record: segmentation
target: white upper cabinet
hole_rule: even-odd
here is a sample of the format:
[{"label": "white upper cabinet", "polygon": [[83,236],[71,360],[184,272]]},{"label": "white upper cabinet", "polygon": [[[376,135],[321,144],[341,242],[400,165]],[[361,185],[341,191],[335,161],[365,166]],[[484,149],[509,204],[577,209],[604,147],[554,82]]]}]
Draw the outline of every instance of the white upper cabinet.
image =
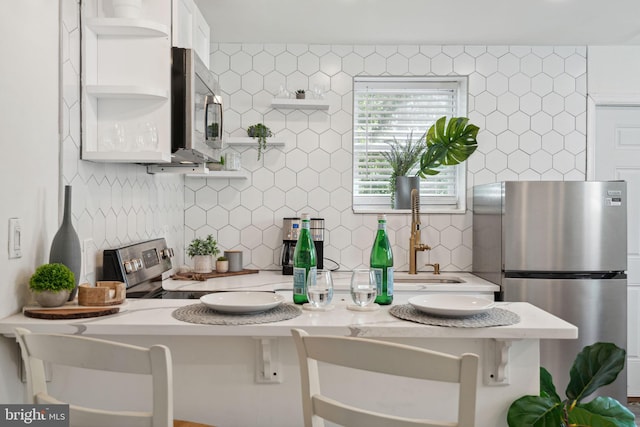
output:
[{"label": "white upper cabinet", "polygon": [[206,20],[193,0],[174,0],[173,5],[173,21],[172,34],[173,46],[177,47],[193,49],[204,64],[209,68],[210,64],[209,56],[210,54],[210,27]]},{"label": "white upper cabinet", "polygon": [[170,53],[171,45],[171,1],[142,1],[139,11],[118,12],[113,6],[113,0],[97,0],[97,2],[82,2],[83,31],[82,50],[82,82],[83,118],[82,159],[86,160],[108,162],[161,163],[170,161],[171,110],[170,105],[171,73]]}]

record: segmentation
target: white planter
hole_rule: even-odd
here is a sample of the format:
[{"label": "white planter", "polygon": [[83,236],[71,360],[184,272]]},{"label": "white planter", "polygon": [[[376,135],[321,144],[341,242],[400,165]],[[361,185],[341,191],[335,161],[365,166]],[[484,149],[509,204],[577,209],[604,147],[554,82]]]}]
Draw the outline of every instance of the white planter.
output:
[{"label": "white planter", "polygon": [[114,17],[119,18],[139,18],[141,13],[142,5],[142,0],[112,0],[112,4]]},{"label": "white planter", "polygon": [[196,273],[210,273],[212,270],[212,257],[209,255],[197,255],[193,257],[194,267],[193,271]]},{"label": "white planter", "polygon": [[220,260],[216,261],[216,271],[219,273],[224,273],[228,271],[229,269],[229,262],[228,260],[224,261],[218,261]]}]

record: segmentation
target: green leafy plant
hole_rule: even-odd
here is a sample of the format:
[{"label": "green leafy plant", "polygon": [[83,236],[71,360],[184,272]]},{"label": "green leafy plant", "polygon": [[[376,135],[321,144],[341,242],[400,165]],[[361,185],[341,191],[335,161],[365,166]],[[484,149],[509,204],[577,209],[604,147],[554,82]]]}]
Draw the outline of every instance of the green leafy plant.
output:
[{"label": "green leafy plant", "polygon": [[451,117],[447,124],[447,119],[444,115],[436,121],[427,132],[426,137],[427,148],[423,153],[420,159],[419,175],[423,177],[436,175],[440,172],[437,168],[441,166],[452,166],[464,162],[477,148],[477,134],[479,130],[477,126],[468,123],[470,119],[463,117]]},{"label": "green leafy plant", "polygon": [[389,190],[391,194],[391,206],[394,206],[396,183],[397,177],[402,176],[407,176],[420,159],[423,152],[426,147],[425,137],[426,133],[416,140],[413,140],[413,132],[411,132],[407,138],[406,142],[400,144],[394,136],[393,141],[386,141],[390,147],[390,151],[380,152],[389,164],[392,170],[389,180]]},{"label": "green leafy plant", "polygon": [[73,272],[65,265],[58,263],[52,263],[39,266],[31,277],[29,283],[29,287],[32,291],[37,292],[47,291],[54,292],[59,292],[65,290],[72,291],[75,287],[75,277]]},{"label": "green leafy plant", "polygon": [[563,400],[558,396],[550,374],[544,367],[540,367],[540,396],[524,396],[513,402],[509,408],[507,417],[508,427],[582,427],[586,426],[601,427],[632,427],[636,425],[634,415],[614,398],[599,396],[587,403],[581,403],[585,398],[601,387],[612,383],[624,367],[626,352],[614,344],[598,342],[591,346],[587,346],[578,354],[570,371],[570,380],[566,390],[567,399]]},{"label": "green leafy plant", "polygon": [[297,91],[296,89],[296,94],[305,94],[305,90],[303,89],[298,89]]},{"label": "green leafy plant", "polygon": [[259,123],[248,127],[247,132],[248,136],[254,138],[258,138],[258,160],[260,160],[262,151],[266,148],[266,138],[273,136],[272,131],[268,127],[261,123]]},{"label": "green leafy plant", "polygon": [[220,252],[217,246],[217,242],[210,233],[205,239],[198,238],[194,238],[188,247],[187,251],[187,255],[190,257],[201,255],[209,255],[216,256]]},{"label": "green leafy plant", "polygon": [[218,261],[228,261],[228,258],[224,256],[220,256],[222,257],[218,257],[217,260]]}]

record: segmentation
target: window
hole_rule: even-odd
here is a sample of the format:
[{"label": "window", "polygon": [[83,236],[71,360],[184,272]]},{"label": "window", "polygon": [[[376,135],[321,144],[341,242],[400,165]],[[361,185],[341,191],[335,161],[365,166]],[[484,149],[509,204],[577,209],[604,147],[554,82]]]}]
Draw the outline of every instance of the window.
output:
[{"label": "window", "polygon": [[[467,77],[354,77],[353,138],[353,212],[400,212],[392,210],[389,183],[391,169],[381,153],[390,149],[389,141],[405,142],[410,135],[415,140],[425,133],[437,119],[443,116],[452,117],[467,116]],[[450,167],[442,167],[440,174],[420,179],[420,203],[423,210],[429,212],[465,212],[465,162],[459,165]]]}]

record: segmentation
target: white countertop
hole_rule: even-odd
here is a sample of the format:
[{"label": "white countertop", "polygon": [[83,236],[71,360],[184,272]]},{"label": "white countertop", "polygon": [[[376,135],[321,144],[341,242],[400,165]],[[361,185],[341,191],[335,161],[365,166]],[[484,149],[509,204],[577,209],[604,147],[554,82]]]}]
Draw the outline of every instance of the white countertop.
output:
[{"label": "white countertop", "polygon": [[[280,271],[260,271],[259,273],[229,276],[200,281],[167,279],[162,282],[163,288],[168,291],[213,291],[246,290],[279,291],[292,290],[293,284],[293,276],[282,275]],[[499,286],[466,272],[444,272],[438,275],[422,272],[412,276],[406,272],[395,272],[395,279],[394,288],[396,292],[411,292],[415,291],[440,292],[483,292],[490,293],[499,291]],[[350,271],[335,271],[333,275],[335,289],[349,290]],[[427,280],[450,279],[458,279],[463,283],[406,283],[400,282],[409,279]]]},{"label": "white countertop", "polygon": [[303,328],[314,334],[326,334],[367,337],[458,338],[537,339],[575,339],[578,332],[576,327],[528,303],[497,303],[498,306],[517,313],[522,320],[516,325],[480,328],[461,328],[430,326],[399,319],[388,313],[389,306],[382,306],[380,310],[372,312],[356,312],[345,309],[348,302],[337,300],[335,309],[324,312],[302,310],[302,314],[294,319],[270,323],[236,326],[192,324],[172,318],[172,312],[182,306],[199,303],[195,300],[129,299],[121,313],[101,317],[72,320],[50,320],[29,318],[19,313],[0,320],[0,334],[12,335],[15,327],[24,327],[35,332],[48,332],[101,335],[207,336],[244,336],[267,337],[290,336],[290,328]]}]

